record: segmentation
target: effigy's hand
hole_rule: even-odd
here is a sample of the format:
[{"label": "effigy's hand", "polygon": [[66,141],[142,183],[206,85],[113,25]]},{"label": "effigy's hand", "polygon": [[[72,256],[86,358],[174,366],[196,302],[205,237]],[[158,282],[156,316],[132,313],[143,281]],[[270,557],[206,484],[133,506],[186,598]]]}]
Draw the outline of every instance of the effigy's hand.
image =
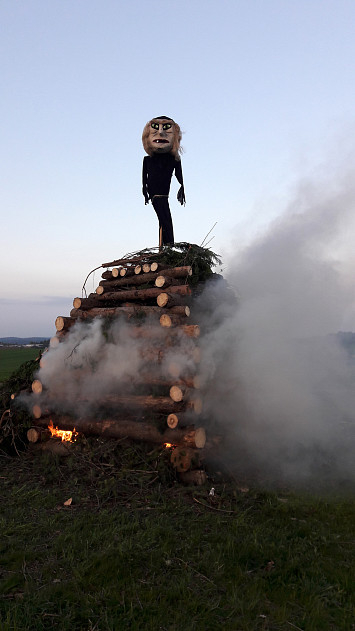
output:
[{"label": "effigy's hand", "polygon": [[177,194],[177,199],[181,205],[185,205],[186,202],[185,197],[184,190],[184,186],[182,185],[179,190]]}]

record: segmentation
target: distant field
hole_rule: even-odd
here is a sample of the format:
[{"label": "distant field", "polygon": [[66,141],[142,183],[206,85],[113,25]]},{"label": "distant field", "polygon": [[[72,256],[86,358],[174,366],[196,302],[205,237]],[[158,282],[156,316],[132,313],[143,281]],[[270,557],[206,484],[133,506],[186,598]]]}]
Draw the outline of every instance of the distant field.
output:
[{"label": "distant field", "polygon": [[40,348],[29,348],[25,347],[13,348],[4,348],[0,348],[0,382],[6,380],[12,373],[14,371],[21,366],[21,364],[32,359],[34,359],[38,356],[40,352]]}]

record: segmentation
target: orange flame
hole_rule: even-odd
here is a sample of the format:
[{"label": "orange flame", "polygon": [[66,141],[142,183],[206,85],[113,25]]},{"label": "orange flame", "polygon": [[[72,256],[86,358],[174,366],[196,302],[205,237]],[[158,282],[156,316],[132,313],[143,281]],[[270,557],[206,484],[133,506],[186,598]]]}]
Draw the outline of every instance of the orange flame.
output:
[{"label": "orange flame", "polygon": [[51,435],[52,437],[56,437],[61,438],[62,441],[74,442],[78,434],[75,430],[75,427],[72,431],[68,430],[59,430],[58,427],[54,428],[52,420],[50,420],[50,424],[48,426],[49,431],[50,429]]},{"label": "orange flame", "polygon": [[167,442],[163,444],[164,447],[168,449],[173,447],[174,445],[170,443],[167,443]]}]

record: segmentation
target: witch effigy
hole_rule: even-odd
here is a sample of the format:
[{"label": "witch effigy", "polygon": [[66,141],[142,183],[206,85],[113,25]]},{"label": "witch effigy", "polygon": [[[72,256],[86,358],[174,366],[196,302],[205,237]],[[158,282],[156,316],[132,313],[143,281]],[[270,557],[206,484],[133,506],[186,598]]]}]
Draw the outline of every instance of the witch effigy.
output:
[{"label": "witch effigy", "polygon": [[173,225],[169,205],[169,195],[172,176],[174,172],[180,186],[177,197],[181,205],[185,205],[185,199],[181,160],[180,156],[181,150],[180,144],[182,135],[179,125],[170,118],[165,116],[160,116],[151,120],[145,125],[142,136],[143,147],[148,155],[144,157],[142,178],[143,182],[143,193],[146,205],[151,201],[159,221],[159,246],[174,243]]}]

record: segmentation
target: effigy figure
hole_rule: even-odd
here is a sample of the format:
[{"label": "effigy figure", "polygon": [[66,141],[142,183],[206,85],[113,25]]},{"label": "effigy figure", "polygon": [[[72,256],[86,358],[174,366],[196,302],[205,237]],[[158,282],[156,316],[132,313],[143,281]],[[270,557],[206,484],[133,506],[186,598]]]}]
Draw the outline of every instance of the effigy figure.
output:
[{"label": "effigy figure", "polygon": [[180,154],[181,150],[180,144],[182,135],[178,124],[166,116],[161,116],[151,120],[145,125],[142,136],[143,147],[148,155],[144,157],[142,178],[143,182],[143,193],[146,205],[151,201],[159,221],[159,246],[174,243],[174,236],[172,220],[169,205],[169,195],[172,176],[174,172],[180,186],[177,196],[178,201],[184,206],[185,198]]}]

